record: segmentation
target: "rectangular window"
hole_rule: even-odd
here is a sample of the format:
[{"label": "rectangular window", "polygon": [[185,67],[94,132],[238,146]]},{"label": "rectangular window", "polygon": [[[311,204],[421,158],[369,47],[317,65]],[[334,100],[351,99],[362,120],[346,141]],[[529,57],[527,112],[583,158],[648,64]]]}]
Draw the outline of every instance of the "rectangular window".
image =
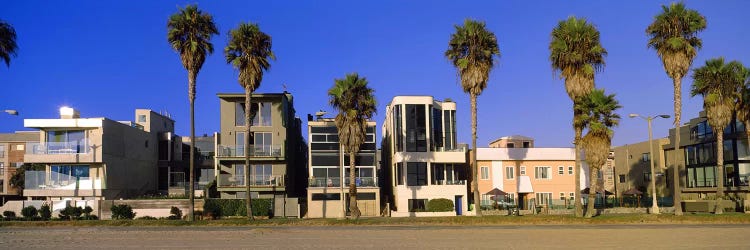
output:
[{"label": "rectangular window", "polygon": [[619,183],[625,183],[625,175],[619,175]]},{"label": "rectangular window", "polygon": [[445,177],[446,164],[433,163],[431,164],[432,168],[432,180],[431,184],[434,185],[445,185],[446,175]]},{"label": "rectangular window", "polygon": [[648,153],[643,153],[642,156],[642,162],[649,162],[650,156],[650,154]]},{"label": "rectangular window", "polygon": [[399,162],[400,163],[396,163],[396,170],[397,174],[396,176],[397,182],[396,180],[397,185],[404,185],[403,168],[403,163]]},{"label": "rectangular window", "polygon": [[513,143],[507,143],[506,146],[508,148],[514,148],[515,146],[515,144]]},{"label": "rectangular window", "polygon": [[74,187],[77,181],[88,179],[90,175],[89,166],[87,165],[53,165],[49,168],[51,169],[49,178],[51,185],[63,187],[64,186],[70,186]]},{"label": "rectangular window", "polygon": [[425,105],[407,104],[406,107],[406,152],[427,152],[426,130],[427,132],[426,123]]},{"label": "rectangular window", "polygon": [[146,115],[139,115],[138,118],[138,122],[146,122]]},{"label": "rectangular window", "polygon": [[536,202],[538,205],[549,204],[551,203],[552,195],[552,193],[537,193],[535,194],[536,198]]},{"label": "rectangular window", "polygon": [[425,162],[407,162],[407,186],[427,186],[427,167]]},{"label": "rectangular window", "polygon": [[432,151],[444,151],[443,134],[443,118],[441,110],[430,106],[432,111],[431,118],[432,127],[431,144]]},{"label": "rectangular window", "polygon": [[530,146],[530,142],[526,141],[525,141],[521,144],[523,144],[523,148],[529,148]]},{"label": "rectangular window", "polygon": [[575,193],[574,192],[570,192],[569,195],[569,199],[572,199],[570,200],[574,199],[575,195]]},{"label": "rectangular window", "polygon": [[480,167],[481,171],[481,179],[485,180],[489,179],[489,168],[485,166],[486,167]]},{"label": "rectangular window", "polygon": [[643,175],[644,182],[650,182],[651,180],[651,173],[649,172],[644,172]]},{"label": "rectangular window", "polygon": [[505,168],[506,172],[506,179],[514,179],[514,167],[507,167]]},{"label": "rectangular window", "polygon": [[550,167],[535,167],[535,179],[551,179],[550,171]]},{"label": "rectangular window", "polygon": [[573,175],[573,173],[574,167],[572,166],[568,166],[568,173],[569,175]]},{"label": "rectangular window", "polygon": [[315,201],[334,200],[340,200],[340,194],[338,193],[315,193],[317,194],[312,194],[312,200]]},{"label": "rectangular window", "polygon": [[564,175],[564,167],[562,166],[558,166],[558,175]]},{"label": "rectangular window", "polygon": [[408,202],[408,206],[409,212],[422,212],[426,210],[426,207],[427,199],[409,199]]},{"label": "rectangular window", "polygon": [[[262,102],[260,103],[253,103],[250,108],[250,120],[252,121],[251,126],[272,126],[271,108],[272,104],[271,102]],[[245,104],[241,102],[237,102],[235,105],[235,126],[245,126]]]},{"label": "rectangular window", "polygon": [[234,164],[235,171],[235,175],[231,177],[230,177],[228,181],[235,186],[244,186],[245,180],[245,165],[243,164]]},{"label": "rectangular window", "polygon": [[402,120],[403,122],[402,114],[401,105],[396,105],[394,108],[394,131],[396,144],[396,152],[402,152],[404,151],[403,146],[403,133]]},{"label": "rectangular window", "polygon": [[520,169],[520,174],[521,176],[525,176],[526,174],[526,168],[525,166],[521,166]]},{"label": "rectangular window", "polygon": [[565,199],[565,194],[564,192],[560,192],[559,195],[559,199],[564,201]]}]

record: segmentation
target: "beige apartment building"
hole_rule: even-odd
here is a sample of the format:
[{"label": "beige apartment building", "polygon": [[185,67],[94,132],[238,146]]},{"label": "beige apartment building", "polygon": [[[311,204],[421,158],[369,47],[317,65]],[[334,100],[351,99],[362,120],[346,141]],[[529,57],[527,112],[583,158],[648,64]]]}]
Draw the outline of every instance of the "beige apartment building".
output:
[{"label": "beige apartment building", "polygon": [[[339,142],[339,135],[334,119],[321,117],[314,120],[308,119],[308,164],[310,177],[308,181],[307,196],[307,218],[341,218],[349,213],[349,175],[350,171],[349,160],[349,154],[345,153]],[[367,123],[366,139],[355,159],[356,169],[357,203],[363,217],[379,216],[381,212],[380,199],[381,195],[378,183],[378,177],[376,153],[376,123],[372,121]]]},{"label": "beige apartment building", "polygon": [[656,179],[657,197],[671,197],[672,193],[671,182],[671,177],[666,174],[665,156],[663,147],[670,143],[668,138],[660,138],[651,141],[654,150],[653,157],[650,151],[649,141],[642,142],[620,146],[614,148],[615,162],[615,173],[616,185],[614,193],[619,197],[622,197],[622,193],[630,189],[635,189],[640,191],[649,197],[652,192],[650,181],[654,174],[651,173],[651,166],[650,160],[653,159]]},{"label": "beige apartment building", "polygon": [[[291,93],[257,93],[252,95],[252,125],[249,135],[245,130],[244,93],[217,93],[220,105],[220,132],[216,135],[215,156],[215,171],[217,183],[217,190],[220,194],[220,198],[245,198],[247,184],[251,189],[250,197],[273,199],[275,206],[275,216],[297,216],[297,213],[288,213],[290,208],[297,212],[298,198],[303,197],[307,178],[307,168],[305,164],[305,148],[301,133],[301,120],[296,115]],[[245,173],[245,139],[250,140],[250,173]],[[249,175],[249,182],[246,181],[245,175]]]},{"label": "beige apartment building", "polygon": [[491,142],[489,145],[490,148],[534,148],[534,140],[533,138],[520,135],[512,135],[508,136],[501,137]]},{"label": "beige apartment building", "polygon": [[16,169],[21,167],[24,163],[25,146],[29,142],[37,141],[39,136],[37,131],[20,131],[13,133],[6,133],[0,134],[0,207],[7,199],[16,199],[20,198],[19,190],[10,183],[11,177],[16,173]]}]

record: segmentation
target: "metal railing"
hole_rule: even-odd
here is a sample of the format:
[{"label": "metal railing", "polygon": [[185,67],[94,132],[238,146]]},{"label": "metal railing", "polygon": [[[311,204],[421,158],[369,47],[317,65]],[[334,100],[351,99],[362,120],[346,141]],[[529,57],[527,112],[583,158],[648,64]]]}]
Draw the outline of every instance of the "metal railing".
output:
[{"label": "metal railing", "polygon": [[30,190],[64,190],[87,189],[101,189],[102,187],[101,178],[91,177],[79,177],[55,172],[35,171],[25,171],[25,179],[24,188]]},{"label": "metal railing", "polygon": [[[308,187],[340,187],[341,183],[341,178],[337,177],[332,177],[328,178],[324,177],[311,177],[308,182]],[[377,187],[377,180],[373,177],[357,177],[355,181],[358,187]],[[344,185],[348,186],[350,182],[347,176],[344,180]]]},{"label": "metal railing", "polygon": [[73,154],[86,154],[90,152],[89,145],[88,141],[76,141],[72,142],[30,142],[26,143],[26,154],[41,155]]},{"label": "metal railing", "polygon": [[465,152],[465,148],[464,147],[454,148],[439,147],[435,147],[433,151],[436,152]]},{"label": "metal railing", "polygon": [[466,180],[432,180],[431,185],[462,185],[466,184]]},{"label": "metal railing", "polygon": [[[250,148],[250,153],[249,153],[251,157],[282,157],[282,145],[275,144],[273,145],[251,145]],[[216,155],[220,157],[245,157],[245,145],[219,145],[217,150]]]},{"label": "metal railing", "polygon": [[[284,187],[284,175],[250,175],[249,178],[250,186],[265,187]],[[245,175],[220,174],[219,177],[218,186],[223,187],[245,187]]]}]

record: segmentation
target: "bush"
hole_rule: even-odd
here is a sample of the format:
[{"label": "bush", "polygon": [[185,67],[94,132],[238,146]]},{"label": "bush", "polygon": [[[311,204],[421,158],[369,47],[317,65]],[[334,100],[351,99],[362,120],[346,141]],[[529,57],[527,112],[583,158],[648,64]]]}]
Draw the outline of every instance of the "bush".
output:
[{"label": "bush", "polygon": [[170,210],[170,214],[171,214],[168,218],[168,219],[173,220],[178,220],[182,219],[182,212],[179,208],[172,206]]},{"label": "bush", "polygon": [[205,187],[204,193],[207,195],[206,198],[217,198],[219,197],[219,193],[217,189],[217,185],[216,180],[212,180],[214,181],[209,182]]},{"label": "bush", "polygon": [[439,198],[437,199],[432,199],[428,201],[427,207],[427,211],[430,212],[449,212],[454,211],[454,206],[453,201],[443,198]]},{"label": "bush", "polygon": [[134,219],[136,220],[158,220],[157,218],[150,216],[144,216],[140,217]]},{"label": "bush", "polygon": [[16,218],[16,215],[14,211],[4,211],[3,214],[3,216],[7,219],[11,220]]},{"label": "bush", "polygon": [[22,209],[21,212],[22,215],[25,219],[30,220],[34,219],[38,214],[38,209],[33,206],[27,206]]},{"label": "bush", "polygon": [[95,215],[91,215],[91,214],[93,211],[93,209],[89,206],[87,206],[81,210],[84,215],[84,219],[89,220],[96,219],[93,217],[97,217]]},{"label": "bush", "polygon": [[79,207],[66,206],[66,208],[61,210],[59,214],[59,218],[65,220],[70,220],[79,219],[83,211],[84,210]]},{"label": "bush", "polygon": [[42,205],[40,210],[38,212],[42,220],[50,220],[52,216],[52,212],[50,206],[46,203]]},{"label": "bush", "polygon": [[136,213],[133,212],[131,207],[128,205],[123,204],[119,205],[112,205],[111,209],[112,215],[112,219],[117,220],[131,220],[135,217]]},{"label": "bush", "polygon": [[[210,213],[212,217],[216,218],[224,216],[245,216],[247,215],[245,199],[206,199],[204,205],[203,209],[206,216]],[[253,216],[270,216],[269,211],[270,213],[273,204],[272,199],[252,199]]]}]

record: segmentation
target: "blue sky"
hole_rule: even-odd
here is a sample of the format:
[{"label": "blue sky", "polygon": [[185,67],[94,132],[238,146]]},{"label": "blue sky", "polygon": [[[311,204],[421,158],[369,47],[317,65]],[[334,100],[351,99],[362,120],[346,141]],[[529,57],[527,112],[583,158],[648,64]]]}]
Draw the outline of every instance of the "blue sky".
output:
[{"label": "blue sky", "polygon": [[[376,121],[383,122],[385,106],[394,95],[432,95],[439,99],[450,97],[458,103],[458,140],[470,144],[471,134],[468,96],[461,91],[454,69],[443,55],[454,26],[467,18],[483,19],[498,38],[502,57],[478,103],[478,146],[484,146],[497,137],[520,134],[536,138],[537,147],[570,147],[573,136],[571,102],[565,92],[563,81],[553,76],[548,57],[549,34],[558,21],[572,15],[587,18],[600,29],[602,45],[609,51],[604,71],[596,77],[596,86],[616,95],[623,107],[619,112],[624,118],[615,130],[613,146],[637,142],[647,139],[646,124],[643,120],[626,118],[628,113],[655,114],[672,114],[672,85],[654,51],[646,47],[645,28],[661,10],[660,5],[668,1],[316,1],[198,1],[199,8],[213,15],[222,34],[212,39],[217,51],[208,58],[198,78],[196,106],[196,135],[219,130],[219,107],[217,93],[242,91],[237,82],[237,72],[225,63],[222,52],[227,40],[227,32],[243,21],[257,22],[273,39],[273,49],[277,56],[257,92],[281,92],[283,83],[294,96],[297,112],[301,118],[320,109],[330,111],[326,94],[334,79],[353,71],[367,77],[379,103]],[[187,96],[187,74],[166,41],[166,20],[177,8],[196,1],[16,1],[3,4],[0,17],[16,28],[20,48],[10,67],[0,66],[0,109],[18,109],[22,115],[16,117],[0,114],[0,132],[23,130],[23,118],[56,118],[59,106],[67,105],[78,109],[84,117],[106,117],[118,120],[134,120],[134,108],[149,108],[156,111],[167,110],[175,118],[177,134],[189,135],[189,108]],[[733,1],[686,1],[687,6],[697,10],[707,18],[708,28],[701,34],[704,44],[692,66],[700,66],[709,58],[721,56],[750,64],[750,29],[745,27],[750,1]],[[683,123],[698,115],[703,99],[689,96],[690,76],[683,81]],[[666,137],[672,119],[654,121],[654,137]]]}]

